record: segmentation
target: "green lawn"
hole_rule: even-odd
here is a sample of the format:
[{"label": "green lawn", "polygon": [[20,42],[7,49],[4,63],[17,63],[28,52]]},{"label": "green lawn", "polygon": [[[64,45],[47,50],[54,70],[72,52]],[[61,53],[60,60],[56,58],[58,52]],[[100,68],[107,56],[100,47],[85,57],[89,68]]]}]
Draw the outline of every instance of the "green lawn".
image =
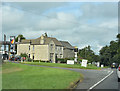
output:
[{"label": "green lawn", "polygon": [[2,88],[5,89],[62,89],[69,88],[69,87],[71,84],[79,79],[82,79],[82,75],[79,73],[72,71],[60,69],[50,68],[44,67],[30,66],[21,64],[13,63],[5,63],[4,65],[3,63],[2,70]]},{"label": "green lawn", "polygon": [[100,70],[102,68],[91,65],[86,66],[88,67],[83,67],[79,64],[70,65],[66,64],[55,63],[51,63],[39,62],[41,63],[37,62],[24,62],[21,64],[26,64],[39,65],[45,66],[58,67],[71,68],[85,69],[93,69]]},{"label": "green lawn", "polygon": [[[0,91],[1,91],[2,87],[2,65],[0,63]],[[1,61],[1,60],[0,59],[0,61]]]}]

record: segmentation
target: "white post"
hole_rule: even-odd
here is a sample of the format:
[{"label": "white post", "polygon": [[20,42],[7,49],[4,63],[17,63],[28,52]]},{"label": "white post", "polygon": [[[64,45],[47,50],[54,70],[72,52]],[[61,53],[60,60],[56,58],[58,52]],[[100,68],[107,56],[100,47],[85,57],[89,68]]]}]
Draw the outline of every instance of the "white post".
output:
[{"label": "white post", "polygon": [[77,62],[77,52],[75,52],[75,57],[74,61]]}]

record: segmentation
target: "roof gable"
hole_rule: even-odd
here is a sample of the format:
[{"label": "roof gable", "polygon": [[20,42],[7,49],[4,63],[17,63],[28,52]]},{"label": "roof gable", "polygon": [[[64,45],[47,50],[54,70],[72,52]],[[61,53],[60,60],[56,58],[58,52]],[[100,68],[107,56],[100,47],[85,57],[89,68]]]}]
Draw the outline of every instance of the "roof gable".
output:
[{"label": "roof gable", "polygon": [[[57,45],[62,46],[61,42],[56,39],[57,38],[49,37],[44,37],[44,44],[47,45],[49,44],[51,40],[53,40],[56,46]],[[31,44],[39,44],[40,46],[41,37],[40,37],[36,39],[26,39],[21,41],[21,43],[30,43],[31,40]]]},{"label": "roof gable", "polygon": [[65,41],[60,41],[61,43],[64,47],[65,48],[74,49],[74,48],[69,42]]}]

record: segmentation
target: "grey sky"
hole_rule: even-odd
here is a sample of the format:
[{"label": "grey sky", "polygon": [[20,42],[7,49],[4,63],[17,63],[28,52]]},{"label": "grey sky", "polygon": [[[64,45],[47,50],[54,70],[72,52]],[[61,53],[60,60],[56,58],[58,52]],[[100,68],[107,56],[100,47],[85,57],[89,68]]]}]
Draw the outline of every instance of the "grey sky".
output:
[{"label": "grey sky", "polygon": [[108,45],[111,40],[116,40],[116,36],[118,32],[118,5],[116,1],[116,3],[110,2],[112,3],[106,2],[89,2],[91,3],[83,2],[72,3],[68,2],[44,2],[46,3],[40,2],[34,2],[36,3],[28,2],[23,2],[15,3],[11,2],[13,3],[3,3],[2,6],[2,23],[3,33],[5,33],[9,37],[9,35],[13,35],[17,36],[19,34],[23,34],[27,39],[38,38],[42,34],[46,32],[48,33],[48,36],[52,36],[57,38],[58,40],[62,40],[69,41],[73,46],[77,46],[80,48],[82,48],[90,44],[92,48],[97,54],[101,47]]}]

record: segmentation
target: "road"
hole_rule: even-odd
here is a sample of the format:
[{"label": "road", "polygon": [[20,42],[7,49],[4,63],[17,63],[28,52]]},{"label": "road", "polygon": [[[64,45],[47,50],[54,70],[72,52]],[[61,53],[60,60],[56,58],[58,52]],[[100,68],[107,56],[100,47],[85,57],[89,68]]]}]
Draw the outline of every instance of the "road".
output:
[{"label": "road", "polygon": [[[63,68],[61,69],[66,69],[82,73],[84,75],[84,79],[81,83],[80,82],[76,88],[76,91],[80,91],[78,90],[83,91],[102,91],[100,90],[105,91],[120,91],[120,82],[118,82],[117,76],[116,69],[113,69],[109,68],[100,70],[93,70],[79,69]],[[60,68],[58,67],[53,67],[56,68]],[[89,90],[90,89],[92,90]]]},{"label": "road", "polygon": [[113,71],[113,74],[106,79],[94,88],[95,89],[108,89],[112,91],[119,90],[120,91],[120,82],[118,82],[116,70],[117,69],[113,69],[114,73]]},{"label": "road", "polygon": [[[80,89],[78,90],[83,89],[85,90],[83,91],[102,91],[100,90],[105,91],[120,91],[120,82],[118,83],[116,71],[116,69],[105,69],[100,71],[92,70],[86,70],[88,71],[84,70],[86,71],[80,70],[82,71],[78,71],[76,72],[80,72],[84,74],[84,79],[82,83],[79,83],[76,89]],[[88,89],[98,82],[100,81],[105,77],[111,73],[113,70],[113,73],[108,77],[104,80],[94,87],[92,89],[94,90],[88,90]]]}]

